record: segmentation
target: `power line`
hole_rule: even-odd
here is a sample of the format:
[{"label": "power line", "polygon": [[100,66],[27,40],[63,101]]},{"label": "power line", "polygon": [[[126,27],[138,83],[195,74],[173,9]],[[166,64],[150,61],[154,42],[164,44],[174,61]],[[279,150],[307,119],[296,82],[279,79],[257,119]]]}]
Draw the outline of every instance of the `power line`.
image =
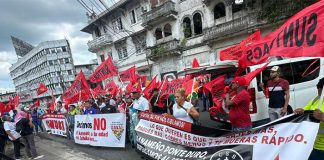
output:
[{"label": "power line", "polygon": [[[100,8],[100,5],[99,8],[93,3],[92,0],[88,0],[92,4],[92,6],[94,6],[99,11],[99,13],[103,11],[101,11],[102,9]],[[100,8],[100,9],[99,8]]]},{"label": "power line", "polygon": [[[97,4],[97,7],[98,5],[100,9],[101,8],[104,12],[105,9],[100,6],[102,5],[99,5],[96,0],[94,0],[95,4]],[[90,1],[91,1],[92,0],[90,0]]]},{"label": "power line", "polygon": [[82,8],[84,8],[91,14],[95,12],[91,11],[90,7],[89,9],[88,6],[84,5],[80,0],[77,0],[79,3],[80,4],[84,7]]}]

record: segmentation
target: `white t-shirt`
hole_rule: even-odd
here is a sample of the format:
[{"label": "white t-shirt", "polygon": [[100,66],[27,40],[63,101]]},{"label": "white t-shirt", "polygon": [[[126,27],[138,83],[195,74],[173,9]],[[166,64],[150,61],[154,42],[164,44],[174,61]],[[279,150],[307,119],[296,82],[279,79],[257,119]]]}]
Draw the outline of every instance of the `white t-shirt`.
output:
[{"label": "white t-shirt", "polygon": [[66,111],[65,107],[61,107],[63,108],[58,108],[58,113],[63,113],[61,114],[66,113],[67,113],[67,109]]},{"label": "white t-shirt", "polygon": [[133,104],[133,108],[138,110],[143,111],[149,110],[149,103],[147,99],[142,96],[137,100],[134,100]]},{"label": "white t-shirt", "polygon": [[[4,124],[4,130],[6,131],[10,131],[11,134],[17,139],[21,137],[21,136],[16,130],[16,128],[13,122],[5,121]],[[8,137],[11,141],[13,139],[8,135]]]},{"label": "white t-shirt", "polygon": [[[192,107],[194,106],[189,102],[185,101],[183,105],[183,108],[179,107],[181,108],[178,108],[178,104],[176,102],[173,106],[173,116],[178,119],[192,123],[193,123],[193,120],[187,112],[187,108],[188,109]],[[184,108],[186,109],[183,109]]]},{"label": "white t-shirt", "polygon": [[110,99],[109,104],[109,105],[114,106],[116,106],[116,101],[114,99]]}]

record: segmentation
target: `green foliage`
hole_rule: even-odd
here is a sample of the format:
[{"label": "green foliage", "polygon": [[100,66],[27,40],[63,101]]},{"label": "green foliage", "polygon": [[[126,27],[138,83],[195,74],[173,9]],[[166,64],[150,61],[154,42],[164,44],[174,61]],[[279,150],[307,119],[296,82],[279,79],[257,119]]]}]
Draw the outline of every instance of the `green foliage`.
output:
[{"label": "green foliage", "polygon": [[301,10],[312,4],[316,3],[318,0],[264,0],[262,5],[262,9],[260,13],[258,18],[263,20],[267,20],[268,23],[279,25],[280,21],[284,19],[288,18],[292,16]]},{"label": "green foliage", "polygon": [[153,56],[157,56],[165,54],[165,53],[169,51],[165,48],[163,47],[156,47],[157,48],[153,48],[151,51]]}]

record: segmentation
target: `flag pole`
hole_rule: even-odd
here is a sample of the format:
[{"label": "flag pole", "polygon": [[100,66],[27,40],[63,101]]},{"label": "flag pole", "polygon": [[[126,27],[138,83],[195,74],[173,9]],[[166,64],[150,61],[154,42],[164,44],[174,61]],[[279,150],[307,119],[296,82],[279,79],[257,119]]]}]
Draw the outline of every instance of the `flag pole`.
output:
[{"label": "flag pole", "polygon": [[195,82],[195,78],[194,76],[193,81],[191,92],[190,102],[190,104],[193,96],[192,92],[193,93],[194,86]]},{"label": "flag pole", "polygon": [[155,102],[156,104],[158,100],[162,90],[163,86],[165,82],[165,80],[164,80],[159,91],[157,98]]}]

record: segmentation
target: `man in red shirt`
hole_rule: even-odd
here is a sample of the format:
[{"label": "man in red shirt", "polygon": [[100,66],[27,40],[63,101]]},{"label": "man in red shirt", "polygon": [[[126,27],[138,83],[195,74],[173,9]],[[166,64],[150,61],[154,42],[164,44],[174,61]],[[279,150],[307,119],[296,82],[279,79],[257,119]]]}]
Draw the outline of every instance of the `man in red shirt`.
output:
[{"label": "man in red shirt", "polygon": [[232,131],[235,132],[249,131],[252,127],[252,124],[249,112],[250,98],[250,96],[245,87],[246,83],[246,82],[245,78],[241,77],[235,77],[232,82],[231,87],[231,89],[237,93],[231,100],[230,97],[229,93],[226,93],[225,98],[226,107],[227,105],[229,108],[229,118],[231,122],[232,126]]}]

